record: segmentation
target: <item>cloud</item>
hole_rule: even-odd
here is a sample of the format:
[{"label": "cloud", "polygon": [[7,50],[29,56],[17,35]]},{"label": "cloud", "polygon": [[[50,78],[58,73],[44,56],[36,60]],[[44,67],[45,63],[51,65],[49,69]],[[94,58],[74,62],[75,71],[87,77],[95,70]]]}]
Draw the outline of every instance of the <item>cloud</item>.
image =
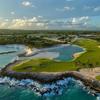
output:
[{"label": "cloud", "polygon": [[23,1],[22,4],[22,6],[27,7],[34,7],[36,6],[31,3],[32,2],[27,1]]},{"label": "cloud", "polygon": [[11,15],[15,15],[15,12],[13,11],[12,10]]},{"label": "cloud", "polygon": [[78,28],[76,29],[81,28],[87,28],[89,26],[89,22],[90,18],[87,16],[83,16],[81,17],[77,17],[66,19],[67,18],[63,19],[59,19],[49,20],[44,21],[49,24],[46,25],[48,25],[48,29],[69,29],[69,28],[71,29]]},{"label": "cloud", "polygon": [[27,18],[25,17],[17,19],[11,19],[13,20],[6,19],[2,20],[1,18],[0,22],[1,22],[0,24],[0,28],[16,29],[29,29],[33,30],[40,29],[48,29],[46,28],[51,29],[60,29],[72,27],[73,29],[73,27],[86,26],[88,25],[89,18],[88,16],[84,16],[76,18],[64,19],[57,19],[47,20],[45,19],[41,16],[36,16],[38,17]]},{"label": "cloud", "polygon": [[23,1],[22,4],[24,6],[31,6],[31,2],[27,1]]},{"label": "cloud", "polygon": [[84,6],[83,9],[86,10],[91,10],[93,8],[89,6]]},{"label": "cloud", "polygon": [[83,16],[78,18],[73,18],[67,22],[72,25],[81,25],[79,24],[83,25],[87,25],[86,24],[89,20],[90,18],[87,16]]},{"label": "cloud", "polygon": [[100,11],[100,6],[96,7],[94,9],[95,12]]},{"label": "cloud", "polygon": [[16,19],[18,18],[14,19],[10,20],[11,19],[1,19],[0,22],[0,28],[14,29],[34,29],[32,30],[39,29],[47,29],[47,24],[49,23],[46,23],[42,17],[38,16],[38,17],[29,18],[23,17],[25,18],[20,18]]},{"label": "cloud", "polygon": [[67,9],[67,11],[75,9],[72,7],[65,6],[64,8],[65,12]]},{"label": "cloud", "polygon": [[96,12],[100,11],[100,6],[95,7],[91,6],[84,6],[84,8],[82,9],[86,10],[90,10]]},{"label": "cloud", "polygon": [[0,26],[1,30],[3,27],[4,29],[7,24],[6,22],[0,22]]},{"label": "cloud", "polygon": [[91,24],[89,24],[90,20],[91,20],[90,17],[86,16],[78,17],[69,18],[59,19],[51,19],[53,20],[49,19],[45,19],[41,16],[36,16],[38,17],[26,18],[27,17],[12,19],[3,19],[5,20],[1,19],[0,22],[0,28],[3,29],[1,28],[14,29],[20,29],[35,30],[54,29],[90,29],[91,27],[94,28],[92,27],[96,28],[96,26],[94,26]]},{"label": "cloud", "polygon": [[75,9],[74,7],[64,6],[66,7],[60,8],[56,8],[56,11],[60,11],[64,12],[67,11],[71,11]]},{"label": "cloud", "polygon": [[40,21],[42,20],[37,17],[32,17],[34,18],[26,19],[13,19],[11,24],[13,24],[9,27],[12,28],[16,28],[14,29],[18,28],[16,29],[21,28],[23,29],[26,28],[29,29],[27,28],[32,29],[43,29],[44,28],[45,30],[46,25],[47,24],[42,21]]},{"label": "cloud", "polygon": [[89,24],[90,18],[87,16],[83,16],[81,17],[76,17],[70,18],[64,21],[66,22],[63,22],[62,27],[65,29],[88,29],[89,26],[89,30],[92,25]]},{"label": "cloud", "polygon": [[89,20],[89,16],[82,16],[84,17],[80,17],[79,20],[81,21],[85,21]]}]

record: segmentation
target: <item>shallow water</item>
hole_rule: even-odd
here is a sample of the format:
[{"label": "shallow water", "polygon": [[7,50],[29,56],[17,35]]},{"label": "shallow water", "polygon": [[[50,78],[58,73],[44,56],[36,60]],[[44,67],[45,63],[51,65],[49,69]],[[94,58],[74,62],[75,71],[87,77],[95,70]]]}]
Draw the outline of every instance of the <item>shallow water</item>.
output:
[{"label": "shallow water", "polygon": [[69,45],[61,45],[53,47],[40,49],[39,48],[38,53],[33,56],[29,57],[30,58],[47,58],[48,60],[48,58],[60,61],[70,61],[74,59],[73,55],[74,53],[83,52],[84,50],[84,49],[78,46],[74,45],[67,44]]},{"label": "shallow water", "polygon": [[21,45],[0,45],[0,53],[11,51],[17,51],[15,53],[1,54],[0,55],[0,68],[2,68],[10,62],[15,59],[18,53],[22,52],[25,48],[25,46]]},{"label": "shallow water", "polygon": [[63,61],[68,61],[73,60],[73,54],[75,53],[84,51],[83,48],[80,47],[75,45],[66,45],[68,46],[64,45],[66,46],[60,46],[59,48],[55,48],[47,51],[55,52],[59,52],[59,56],[56,58],[54,59],[58,60]]}]

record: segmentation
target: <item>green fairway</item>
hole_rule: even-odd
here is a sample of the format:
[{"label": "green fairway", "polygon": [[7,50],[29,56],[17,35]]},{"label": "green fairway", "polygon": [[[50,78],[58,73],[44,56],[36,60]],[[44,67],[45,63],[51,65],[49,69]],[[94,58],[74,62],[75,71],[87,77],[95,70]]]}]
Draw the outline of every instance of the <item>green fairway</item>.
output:
[{"label": "green fairway", "polygon": [[99,44],[97,41],[89,39],[79,39],[75,42],[73,43],[75,44],[85,48],[86,50],[86,52],[81,55],[76,59],[70,62],[60,62],[52,60],[46,59],[33,59],[29,61],[21,63],[21,64],[16,65],[12,67],[13,70],[19,72],[57,72],[68,71],[77,70],[81,68],[88,68],[99,67],[100,65],[100,50],[99,46],[98,48]]},{"label": "green fairway", "polygon": [[96,79],[99,80],[100,80],[100,76],[97,76]]},{"label": "green fairway", "polygon": [[79,45],[85,48],[86,48],[86,52],[76,59],[75,62],[77,62],[80,67],[84,68],[85,67],[89,68],[89,67],[93,68],[94,67],[99,67],[100,65],[100,48],[98,47],[100,44],[100,43],[97,42],[97,41],[89,39],[80,39],[76,41],[75,44]]},{"label": "green fairway", "polygon": [[24,71],[33,72],[59,72],[67,70],[71,70],[69,71],[74,70],[75,70],[79,67],[76,67],[74,63],[70,62],[69,63],[63,62],[59,62],[47,59],[33,59],[27,62],[23,62],[22,64],[14,66],[13,69],[14,70],[20,72],[24,72],[22,71],[26,72]]}]

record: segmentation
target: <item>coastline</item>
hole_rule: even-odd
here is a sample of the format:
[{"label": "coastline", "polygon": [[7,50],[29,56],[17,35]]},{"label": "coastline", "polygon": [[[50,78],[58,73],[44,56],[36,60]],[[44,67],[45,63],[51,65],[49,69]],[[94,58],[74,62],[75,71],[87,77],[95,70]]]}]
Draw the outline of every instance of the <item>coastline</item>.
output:
[{"label": "coastline", "polygon": [[85,50],[86,51],[78,52],[73,54],[73,60],[71,61],[73,61],[79,57],[87,51]]},{"label": "coastline", "polygon": [[11,78],[15,78],[19,80],[24,79],[31,79],[39,82],[44,84],[45,83],[49,83],[65,78],[72,77],[76,79],[77,80],[79,80],[83,82],[85,86],[89,87],[90,89],[94,90],[98,93],[100,93],[100,81],[98,81],[92,78],[88,77],[87,77],[83,75],[79,72],[77,71],[73,71],[59,72],[48,72],[50,73],[46,72],[16,72],[11,70],[12,65],[14,65],[22,61],[14,61],[14,62],[7,65],[5,65],[7,66],[0,71],[0,75],[1,77],[5,77],[6,76]]},{"label": "coastline", "polygon": [[83,54],[87,52],[86,48],[80,47],[82,46],[75,45],[73,46],[77,46],[83,49],[83,51],[74,53],[73,56],[73,60],[70,61],[74,61],[75,60]]}]

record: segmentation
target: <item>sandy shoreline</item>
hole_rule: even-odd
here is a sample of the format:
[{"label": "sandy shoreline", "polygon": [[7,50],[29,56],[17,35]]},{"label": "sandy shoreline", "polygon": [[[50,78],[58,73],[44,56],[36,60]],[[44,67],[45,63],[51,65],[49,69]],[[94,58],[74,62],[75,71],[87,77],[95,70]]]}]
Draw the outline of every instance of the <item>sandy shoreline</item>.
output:
[{"label": "sandy shoreline", "polygon": [[[73,60],[77,59],[79,57],[83,54],[87,52],[87,51],[84,47],[82,52],[78,52],[73,54],[74,59]],[[79,45],[79,47],[80,47],[80,46]]]},{"label": "sandy shoreline", "polygon": [[84,53],[85,52],[77,52],[79,53],[74,53],[73,55],[74,59],[78,58],[80,55]]}]

